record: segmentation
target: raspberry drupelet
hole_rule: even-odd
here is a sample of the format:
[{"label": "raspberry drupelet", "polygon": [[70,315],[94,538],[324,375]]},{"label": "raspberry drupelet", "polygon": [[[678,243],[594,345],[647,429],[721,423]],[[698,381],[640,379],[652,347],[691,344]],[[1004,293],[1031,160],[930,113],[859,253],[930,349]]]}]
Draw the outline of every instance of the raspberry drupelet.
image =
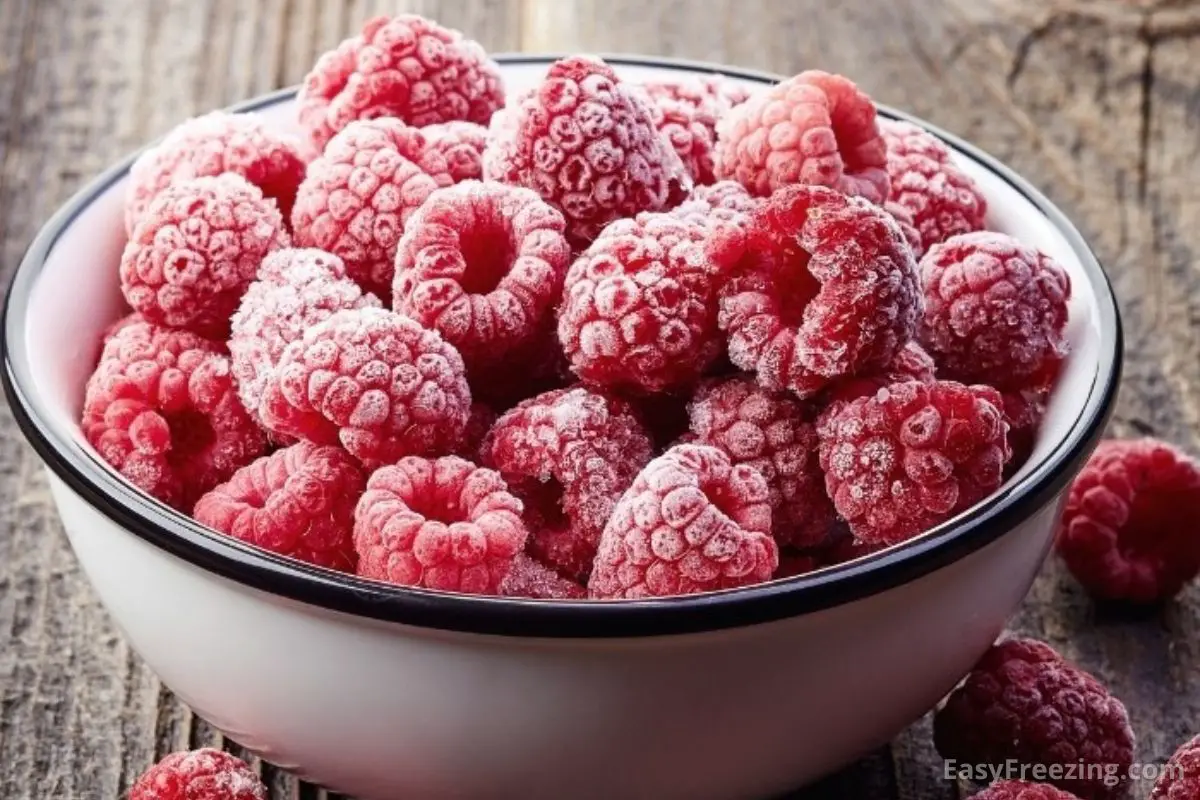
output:
[{"label": "raspberry drupelet", "polygon": [[828,416],[843,404],[864,397],[872,396],[881,389],[892,384],[910,381],[932,383],[936,377],[936,366],[931,356],[915,341],[910,340],[897,353],[890,363],[880,372],[852,377],[833,383],[821,396],[818,407],[823,407],[822,416]]},{"label": "raspberry drupelet", "polygon": [[562,211],[567,221],[567,237],[576,248],[588,245],[608,222],[642,212],[664,210],[680,202],[692,185],[685,168],[672,147],[656,130],[651,109],[637,90],[624,84],[607,64],[597,59],[574,55],[554,63],[539,86],[496,114],[491,126],[491,137],[484,155],[484,175],[489,179],[533,189],[546,201]]},{"label": "raspberry drupelet", "polygon": [[903,120],[881,119],[877,120],[880,133],[887,147],[888,155],[902,158],[921,157],[943,164],[952,162],[952,156],[948,147],[940,138],[918,125]]},{"label": "raspberry drupelet", "polygon": [[139,488],[179,510],[190,512],[197,498],[264,452],[268,443],[262,431],[246,413],[238,399],[224,347],[186,331],[168,329],[144,321],[129,323],[111,336],[86,387],[81,425],[84,435],[100,456]]},{"label": "raspberry drupelet", "polygon": [[1091,675],[1072,665],[1044,642],[1014,637],[992,646],[934,716],[934,740],[940,756],[964,764],[1001,766],[1008,762],[1026,765],[1081,765],[1083,769],[1061,770],[1062,780],[1050,773],[1053,784],[1088,800],[1106,800],[1122,795],[1134,752],[1134,736],[1125,706]]},{"label": "raspberry drupelet", "polygon": [[1043,783],[1036,783],[1018,780],[1008,780],[995,783],[982,791],[972,795],[968,800],[1080,800],[1077,796],[1049,784]]},{"label": "raspberry drupelet", "polygon": [[717,124],[716,177],[736,179],[755,195],[766,196],[786,186],[798,183],[828,186],[850,195],[858,195],[873,203],[883,203],[888,197],[887,147],[880,133],[874,103],[846,77],[810,69],[757,93],[725,114]]},{"label": "raspberry drupelet", "polygon": [[521,518],[522,503],[511,493],[498,473],[455,456],[430,459],[411,456],[373,472],[355,513],[354,541],[359,556],[358,575],[402,585],[479,594],[497,594],[524,545],[527,533]]},{"label": "raspberry drupelet", "polygon": [[1200,796],[1200,735],[1180,746],[1167,762],[1152,789],[1149,800],[1194,800]]},{"label": "raspberry drupelet", "polygon": [[244,761],[230,754],[215,749],[205,748],[197,750],[169,754],[139,777],[130,790],[128,800],[267,800],[267,789],[260,779]]},{"label": "raspberry drupelet", "polygon": [[1102,441],[1070,488],[1056,544],[1057,551],[1073,575],[1096,598],[1149,604],[1172,597],[1200,573],[1200,536],[1194,524],[1200,517],[1200,463],[1169,444],[1151,439]]},{"label": "raspberry drupelet", "polygon": [[368,467],[392,462],[405,455],[424,455],[448,452],[459,443],[469,415],[471,397],[461,356],[435,332],[425,329],[407,317],[377,308],[366,307],[340,311],[306,331],[301,339],[287,345],[268,381],[260,407],[263,424],[272,432],[323,444],[339,444]]},{"label": "raspberry drupelet", "polygon": [[223,340],[228,332],[230,319],[266,255],[291,244],[281,216],[274,203],[265,199],[261,191],[239,176],[227,173],[218,176],[197,178],[168,186],[145,209],[124,249],[119,269],[121,289],[126,301],[149,321]]},{"label": "raspberry drupelet", "polygon": [[306,562],[352,573],[357,560],[353,542],[354,508],[365,487],[366,479],[359,465],[339,447],[300,442],[261,458],[240,469],[226,482],[206,493],[195,505],[193,516],[199,522],[245,542]]},{"label": "raspberry drupelet", "polygon": [[913,537],[978,502],[1000,486],[1004,466],[1010,456],[1000,394],[987,386],[968,386],[948,381],[925,383],[910,381],[882,388],[874,395],[849,402],[819,420],[820,464],[825,471],[826,489],[840,516],[848,523],[855,537],[867,543],[890,545]]},{"label": "raspberry drupelet", "polygon": [[450,177],[456,183],[469,180],[479,180],[483,177],[482,157],[487,144],[488,130],[485,126],[470,122],[455,121],[427,126],[420,129],[426,140],[428,150],[438,152],[445,159]]},{"label": "raspberry drupelet", "polygon": [[715,75],[696,79],[673,82],[648,82],[637,86],[649,99],[654,121],[659,133],[671,143],[695,184],[700,185],[712,184],[715,180],[713,157],[717,121],[734,106],[746,100],[748,93],[743,86]]},{"label": "raspberry drupelet", "polygon": [[459,120],[486,125],[494,112],[505,104],[500,70],[478,43],[425,18],[410,13],[390,18],[383,16],[369,20],[358,35],[342,42],[337,48],[322,55],[305,78],[298,97],[300,123],[318,150],[354,120],[392,116],[417,127]]},{"label": "raspberry drupelet", "polygon": [[848,197],[826,187],[799,185],[777,191],[753,213],[748,226],[722,225],[708,237],[707,252],[718,269],[729,278],[721,290],[719,326],[727,334],[729,359],[739,368],[754,372],[762,385],[773,390],[788,389],[805,399],[836,380],[879,371],[891,362],[915,331],[922,311],[917,268],[910,249],[895,221],[884,211],[860,198]]},{"label": "raspberry drupelet", "polygon": [[681,595],[739,587],[769,580],[779,564],[778,548],[771,536],[771,508],[766,480],[749,465],[735,465],[717,448],[697,445],[678,445],[647,464],[617,504],[601,538],[587,588],[592,599],[629,599]]},{"label": "raspberry drupelet", "polygon": [[696,187],[684,202],[669,211],[670,215],[700,226],[711,229],[721,225],[744,225],[748,223],[750,214],[761,205],[762,200],[750,195],[742,185],[734,181],[724,180],[711,184]]},{"label": "raspberry drupelet", "polygon": [[394,308],[439,333],[460,352],[469,369],[496,362],[523,343],[534,338],[550,318],[560,295],[571,252],[564,235],[564,216],[531,190],[492,182],[467,181],[434,192],[412,216],[397,250],[394,283]]},{"label": "raspberry drupelet", "polygon": [[577,600],[586,598],[586,591],[583,586],[563,576],[532,558],[524,554],[518,554],[514,560],[512,568],[500,586],[499,592],[500,596],[549,600]]}]

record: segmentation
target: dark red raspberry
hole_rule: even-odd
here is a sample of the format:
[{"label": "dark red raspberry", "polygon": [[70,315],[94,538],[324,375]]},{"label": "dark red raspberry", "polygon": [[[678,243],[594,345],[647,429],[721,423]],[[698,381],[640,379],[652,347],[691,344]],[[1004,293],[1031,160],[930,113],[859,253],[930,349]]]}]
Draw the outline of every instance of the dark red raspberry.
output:
[{"label": "dark red raspberry", "polygon": [[1010,457],[1000,394],[987,386],[966,386],[945,380],[929,384],[913,381],[890,385],[872,396],[853,400],[820,421],[820,463],[825,472],[827,493],[857,538],[868,543],[896,544],[931,528],[986,497],[1001,484],[1003,467]]},{"label": "dark red raspberry", "polygon": [[608,222],[644,211],[660,211],[677,204],[690,189],[690,179],[677,154],[656,129],[650,108],[637,91],[622,83],[610,67],[599,60],[575,55],[554,63],[539,86],[497,114],[491,128],[492,137],[484,156],[485,177],[532,189],[566,216],[568,239],[579,248],[591,242]]},{"label": "dark red raspberry", "polygon": [[[931,384],[936,378],[936,366],[931,356],[915,341],[909,341],[897,353],[895,357],[881,372],[849,378],[833,383],[823,395],[824,416],[832,413],[844,403],[876,394],[879,390],[892,384],[913,380]],[[1010,426],[1010,442],[1013,431]]]},{"label": "dark red raspberry", "polygon": [[494,112],[505,104],[500,70],[478,43],[425,18],[410,13],[393,17],[375,17],[365,24],[360,35],[342,42],[336,49],[321,56],[303,82],[298,98],[300,123],[318,149],[350,123],[367,118],[395,117],[415,127],[460,120],[486,125]]},{"label": "dark red raspberry", "polygon": [[1078,796],[1044,783],[1035,783],[1017,780],[999,781],[984,790],[971,796],[970,800],[1078,800]]},{"label": "dark red raspberry", "polygon": [[507,410],[524,400],[552,390],[564,388],[576,382],[557,336],[557,323],[552,314],[530,340],[521,343],[503,357],[473,364],[468,371],[468,378],[475,399],[481,400],[497,410]]},{"label": "dark red raspberry", "polygon": [[889,151],[888,166],[890,181],[889,208],[898,206],[907,210],[911,216],[911,223],[919,235],[922,249],[926,249],[955,235],[984,230],[987,210],[986,198],[970,176],[959,169],[949,160],[942,162],[920,155],[902,156]]},{"label": "dark red raspberry", "polygon": [[522,507],[498,473],[453,455],[433,460],[409,456],[373,472],[355,513],[354,543],[359,556],[359,575],[402,585],[480,594],[497,594],[528,534],[520,516]]},{"label": "dark red raspberry", "polygon": [[686,392],[677,394],[659,393],[637,396],[630,399],[635,408],[637,414],[655,445],[656,454],[664,451],[677,442],[680,437],[688,433],[689,425],[688,405],[693,398],[693,393]]},{"label": "dark red raspberry", "polygon": [[571,389],[553,391],[525,401],[501,417],[492,428],[481,449],[481,462],[499,471],[525,505],[524,518],[530,532],[529,553],[570,578],[586,578],[600,537],[617,501],[652,455],[651,440],[627,402],[579,387]]},{"label": "dark red raspberry", "polygon": [[1012,458],[1006,469],[1006,476],[1013,474],[1023,466],[1029,458],[1035,446],[1037,434],[1046,411],[1049,393],[1045,387],[1004,392],[1003,397],[1005,416],[1009,426],[1008,440],[1012,451]]},{"label": "dark red raspberry", "polygon": [[821,567],[841,564],[861,558],[886,548],[888,544],[872,543],[867,543],[855,538],[843,521],[836,524],[827,544],[811,553]]},{"label": "dark red raspberry", "polygon": [[368,467],[391,462],[405,455],[425,455],[447,452],[459,442],[468,418],[471,399],[461,356],[435,332],[426,330],[407,317],[374,307],[340,311],[307,330],[302,339],[288,344],[270,376],[259,408],[264,424],[273,432],[322,444],[339,444]]},{"label": "dark red raspberry", "polygon": [[756,195],[767,196],[781,188],[798,183],[832,187],[846,194],[861,196],[873,203],[882,203],[888,196],[887,150],[877,124],[875,107],[871,99],[845,77],[810,69],[756,94],[727,113],[717,125],[716,174],[718,178],[734,178]]},{"label": "dark red raspberry", "polygon": [[266,436],[244,411],[236,394],[228,360],[221,345],[190,333],[142,322],[125,325],[106,342],[97,368],[86,387],[81,426],[87,439],[104,459],[138,487],[179,510],[189,512],[196,499],[266,450]]},{"label": "dark red raspberry", "polygon": [[920,231],[916,227],[915,217],[905,206],[893,201],[889,201],[882,206],[896,221],[900,228],[913,253],[914,257],[918,260],[923,256],[925,250]]},{"label": "dark red raspberry", "polygon": [[261,191],[235,174],[225,174],[175,183],[157,194],[141,216],[123,252],[119,271],[122,291],[129,304],[149,321],[223,339],[229,330],[229,320],[262,261],[270,252],[290,245],[289,236],[274,203],[265,199]]},{"label": "dark red raspberry", "polygon": [[779,564],[773,576],[774,579],[783,579],[797,577],[813,571],[820,566],[816,558],[810,555],[794,553],[780,553]]},{"label": "dark red raspberry", "polygon": [[559,313],[558,335],[573,372],[587,382],[645,392],[658,392],[694,383],[719,354],[722,345],[717,327],[715,300],[716,278],[704,253],[705,229],[667,214],[641,214],[635,219],[620,220],[609,225],[568,271]]},{"label": "dark red raspberry", "polygon": [[740,587],[769,580],[778,565],[778,549],[771,535],[771,510],[766,480],[749,465],[735,465],[717,448],[695,445],[678,445],[647,464],[617,504],[601,538],[588,586],[590,598],[599,599],[662,597]]},{"label": "dark red raspberry", "polygon": [[524,342],[530,341],[550,318],[560,296],[570,254],[562,215],[531,190],[495,183],[468,181],[434,192],[412,216],[397,249],[394,284],[394,309],[437,331],[460,352],[469,369],[497,361]]},{"label": "dark red raspberry", "polygon": [[131,236],[138,221],[154,197],[169,185],[200,177],[216,176],[227,172],[239,175],[261,190],[264,196],[275,201],[283,218],[288,219],[298,186],[304,177],[306,160],[301,153],[299,142],[270,128],[255,114],[234,114],[218,111],[191,119],[177,126],[160,142],[143,153],[132,165],[126,195],[125,219],[126,233]]},{"label": "dark red raspberry", "polygon": [[410,216],[436,189],[454,183],[444,154],[428,146],[424,134],[396,119],[385,118],[351,123],[329,142],[322,156],[310,163],[306,178],[299,188],[291,220],[297,245],[322,249],[342,257],[350,277],[381,298],[390,298],[396,250]]},{"label": "dark red raspberry", "polygon": [[860,198],[848,197],[826,187],[797,185],[776,192],[752,216],[749,226],[722,226],[709,237],[709,256],[731,278],[721,291],[719,324],[729,337],[729,359],[740,368],[756,372],[759,382],[771,389],[790,389],[804,399],[835,380],[858,374],[870,374],[889,364],[915,331],[920,315],[921,301],[916,264],[896,222],[886,212]]},{"label": "dark red raspberry", "polygon": [[809,411],[793,397],[764,390],[750,378],[738,377],[714,382],[700,389],[689,409],[694,443],[716,447],[726,454],[735,465],[746,464],[758,471],[767,482],[772,513],[772,533],[779,546],[812,547],[820,545],[828,537],[834,521],[834,509],[825,493],[824,478],[818,463],[816,431],[808,421]]},{"label": "dark red raspberry", "polygon": [[940,374],[957,380],[985,382],[1002,390],[1044,387],[1052,382],[1069,347],[1065,331],[1071,287],[1068,275],[1052,258],[1006,235],[992,232],[979,232],[959,235],[929,249],[920,266],[925,305],[920,340],[937,362]]},{"label": "dark red raspberry", "polygon": [[1200,518],[1200,464],[1176,448],[1154,439],[1105,441],[1100,444],[1070,488],[1057,540],[1057,550],[1070,570],[1090,594],[1099,598],[1149,603],[1172,597],[1200,573],[1200,536],[1196,535],[1195,520]]},{"label": "dark red raspberry", "polygon": [[512,568],[500,586],[499,592],[500,596],[549,600],[573,600],[586,598],[586,590],[579,584],[560,575],[555,571],[524,554],[518,554],[514,561]]},{"label": "dark red raspberry", "polygon": [[[1010,639],[992,646],[934,716],[934,740],[940,756],[962,763],[1003,766],[1009,760],[1024,765],[1058,765],[1065,776],[1067,766],[1075,766],[1076,780],[1051,778],[1055,784],[1084,798],[1112,798],[1120,795],[1133,758],[1134,737],[1124,705],[1095,678],[1065,660],[1047,644],[1031,639]],[[1097,775],[1097,769],[1079,769],[1095,764],[1105,776]]]},{"label": "dark red raspberry", "polygon": [[480,449],[487,434],[498,418],[498,414],[489,406],[481,402],[472,402],[468,419],[459,440],[452,454],[457,455],[471,461],[478,461]]},{"label": "dark red raspberry", "polygon": [[479,180],[483,177],[482,156],[488,140],[488,129],[482,125],[470,122],[456,121],[426,126],[421,130],[426,139],[428,150],[439,152],[446,161],[450,176],[456,183],[468,180]]},{"label": "dark red raspberry", "polygon": [[1194,800],[1200,796],[1200,736],[1197,736],[1179,747],[1164,767],[1151,792],[1150,800]]},{"label": "dark red raspberry", "polygon": [[267,788],[244,761],[222,751],[206,748],[187,752],[177,752],[168,755],[140,776],[130,790],[128,800],[267,800]]}]

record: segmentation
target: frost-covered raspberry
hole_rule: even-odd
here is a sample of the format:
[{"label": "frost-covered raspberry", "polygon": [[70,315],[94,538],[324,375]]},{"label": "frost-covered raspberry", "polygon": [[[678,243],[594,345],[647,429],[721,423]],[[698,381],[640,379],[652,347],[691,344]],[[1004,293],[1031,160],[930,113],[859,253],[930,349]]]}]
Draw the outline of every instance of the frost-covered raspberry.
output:
[{"label": "frost-covered raspberry", "polygon": [[966,386],[945,380],[927,384],[911,381],[890,385],[874,394],[843,405],[819,423],[820,463],[825,472],[827,491],[841,517],[847,522],[856,537],[866,542],[893,544],[905,540],[944,521],[990,494],[1001,484],[1003,467],[1010,457],[1000,394],[987,386]]},{"label": "frost-covered raspberry", "polygon": [[340,311],[307,330],[302,338],[287,345],[268,381],[259,412],[269,431],[322,444],[339,444],[368,467],[391,462],[403,456],[448,453],[459,441],[469,415],[471,397],[461,356],[435,332],[424,329],[410,318],[377,308],[366,307]]},{"label": "frost-covered raspberry", "polygon": [[972,795],[968,800],[1079,800],[1077,796],[1048,784],[1014,780],[1008,780],[995,783],[982,791]]},{"label": "frost-covered raspberry", "polygon": [[1151,792],[1150,800],[1194,800],[1200,796],[1200,735],[1180,746],[1165,765]]},{"label": "frost-covered raspberry", "polygon": [[122,293],[129,304],[149,321],[222,339],[229,330],[229,320],[264,258],[273,251],[291,244],[281,216],[274,203],[265,199],[261,191],[236,174],[225,174],[175,183],[158,193],[141,216],[124,250],[119,270]]},{"label": "frost-covered raspberry", "polygon": [[691,432],[695,435],[694,443],[716,447],[724,452],[735,465],[746,464],[758,471],[767,482],[772,513],[772,533],[779,546],[812,547],[822,544],[828,536],[834,521],[833,507],[825,493],[824,478],[818,463],[816,431],[808,421],[808,410],[793,397],[764,390],[751,378],[738,377],[714,382],[702,387],[689,407]]},{"label": "frost-covered raspberry", "polygon": [[[915,341],[910,340],[897,353],[890,363],[881,372],[847,378],[833,383],[821,396],[822,415],[828,415],[842,404],[864,397],[872,396],[881,389],[892,384],[913,380],[931,384],[936,378],[936,366],[931,356]],[[1010,442],[1013,433],[1010,427]]]},{"label": "frost-covered raspberry", "polygon": [[300,442],[260,458],[235,472],[231,479],[209,491],[196,503],[193,516],[199,522],[248,543],[307,562],[352,573],[357,559],[353,544],[354,507],[364,490],[366,480],[359,465],[339,447]]},{"label": "frost-covered raspberry", "polygon": [[557,322],[552,314],[530,340],[522,342],[501,358],[480,360],[468,368],[468,378],[475,399],[483,401],[497,409],[509,409],[520,402],[548,391],[565,388],[577,381],[570,371],[568,362],[557,337]]},{"label": "frost-covered raspberry", "polygon": [[561,575],[527,555],[518,554],[510,571],[501,584],[499,590],[500,596],[537,599],[564,600],[586,599],[586,591],[583,586]]},{"label": "frost-covered raspberry", "polygon": [[789,389],[804,399],[835,380],[876,371],[889,364],[915,331],[920,316],[921,302],[916,263],[896,223],[886,212],[860,198],[848,197],[823,186],[795,185],[776,192],[752,216],[749,226],[721,226],[708,238],[708,255],[730,279],[721,290],[719,325],[727,334],[729,359],[740,368],[755,372],[760,383],[771,389]]},{"label": "frost-covered raspberry", "polygon": [[915,258],[919,260],[923,256],[925,249],[920,232],[916,227],[915,219],[912,214],[905,206],[893,201],[889,201],[882,206],[895,219],[911,249]]},{"label": "frost-covered raspberry", "polygon": [[695,445],[678,445],[647,464],[617,504],[601,538],[588,586],[590,598],[601,599],[660,597],[734,588],[768,580],[778,565],[778,549],[770,534],[771,510],[766,480],[749,465],[735,465],[717,448]]},{"label": "frost-covered raspberry", "polygon": [[610,67],[598,59],[574,56],[556,62],[538,87],[495,115],[491,128],[491,138],[484,155],[484,174],[488,179],[529,187],[565,214],[569,241],[579,248],[592,241],[607,223],[645,211],[661,211],[680,202],[690,187],[690,179],[677,154],[656,129],[650,108],[636,90],[622,83]]},{"label": "frost-covered raspberry", "polygon": [[499,416],[491,407],[482,402],[472,402],[467,422],[453,450],[452,455],[458,455],[471,461],[478,461],[481,447],[487,435]]},{"label": "frost-covered raspberry", "polygon": [[402,585],[480,594],[497,594],[528,536],[521,518],[522,503],[511,493],[498,473],[455,456],[430,459],[415,457],[401,458],[396,464],[375,470],[355,511],[354,539],[359,558],[359,575]]},{"label": "frost-covered raspberry", "polygon": [[629,403],[582,387],[549,392],[524,402],[502,416],[491,429],[481,449],[481,462],[498,470],[525,505],[524,518],[530,532],[529,553],[570,578],[587,578],[597,543],[619,497],[629,487],[638,471],[650,460],[653,451],[650,439]]},{"label": "frost-covered raspberry", "polygon": [[716,177],[736,179],[755,195],[766,196],[783,187],[798,183],[828,186],[847,194],[861,196],[873,203],[882,203],[888,196],[887,150],[877,124],[875,107],[870,98],[844,77],[810,69],[756,94],[727,113],[717,125]]},{"label": "frost-covered raspberry", "polygon": [[717,328],[714,271],[704,252],[705,229],[667,214],[640,214],[637,218],[620,220],[609,225],[568,270],[559,314],[558,335],[573,372],[585,381],[611,387],[623,387],[642,392],[656,392],[693,383],[718,356],[722,346]]},{"label": "frost-covered raspberry", "polygon": [[259,778],[244,761],[219,750],[206,748],[192,751],[169,754],[139,777],[130,790],[128,800],[267,800],[267,789]]},{"label": "frost-covered raspberry", "polygon": [[721,225],[744,225],[748,223],[748,216],[763,203],[761,199],[751,196],[743,186],[735,181],[726,180],[707,185],[697,186],[684,202],[669,211],[670,215],[703,227],[712,228]]},{"label": "frost-covered raspberry", "polygon": [[487,124],[493,113],[505,103],[500,70],[478,43],[418,15],[404,14],[393,18],[377,17],[367,21],[359,35],[343,41],[337,48],[322,55],[304,81],[298,98],[300,123],[318,149],[324,146],[334,135],[356,120],[392,116],[417,127],[458,120]]},{"label": "frost-covered raspberry", "polygon": [[880,118],[878,122],[879,131],[887,147],[888,155],[901,158],[916,157],[926,158],[938,163],[950,163],[952,159],[951,152],[945,143],[934,134],[915,124],[906,121]]},{"label": "frost-covered raspberry", "polygon": [[1023,466],[1032,454],[1049,399],[1049,392],[1047,388],[1038,387],[1034,388],[1010,391],[1002,393],[1006,420],[1009,425],[1008,439],[1012,453],[1012,458],[1006,469],[1006,476],[1013,474]]},{"label": "frost-covered raspberry", "polygon": [[172,129],[163,140],[143,153],[132,165],[126,197],[125,218],[126,233],[132,235],[137,222],[155,196],[169,185],[199,177],[216,176],[226,172],[238,174],[260,189],[265,197],[275,201],[284,219],[289,217],[297,189],[304,176],[306,159],[302,155],[299,142],[270,128],[255,114],[234,114],[218,111],[188,120]]},{"label": "frost-covered raspberry", "polygon": [[100,456],[139,488],[179,510],[190,511],[196,499],[266,450],[266,437],[240,405],[223,346],[188,332],[164,328],[147,322],[135,322],[123,327],[106,342],[98,366],[86,385],[81,425],[84,435]]},{"label": "frost-covered raspberry", "polygon": [[705,118],[718,119],[735,106],[745,102],[750,96],[750,91],[742,83],[718,74],[698,76],[688,76],[673,80],[655,81],[647,81],[640,84],[640,88],[656,101],[667,100],[685,104],[701,111]]},{"label": "frost-covered raspberry", "polygon": [[560,295],[571,252],[564,235],[563,215],[531,190],[492,182],[467,181],[433,192],[411,218],[397,250],[393,289],[395,309],[439,333],[460,352],[470,369],[485,362],[495,362],[521,344],[533,338],[551,316]]},{"label": "frost-covered raspberry", "polygon": [[309,165],[307,176],[298,191],[291,221],[297,245],[323,249],[342,258],[350,277],[382,298],[390,297],[396,250],[410,215],[437,189],[454,183],[444,153],[429,147],[422,131],[391,118],[352,122],[329,142],[322,155]]},{"label": "frost-covered raspberry", "polygon": [[427,149],[438,152],[445,159],[450,176],[456,183],[468,180],[479,180],[483,177],[482,158],[487,143],[488,129],[482,125],[470,122],[456,121],[422,127],[421,133],[425,136]]},{"label": "frost-covered raspberry", "polygon": [[1100,598],[1148,603],[1169,598],[1200,573],[1200,539],[1194,521],[1200,518],[1200,464],[1170,444],[1151,439],[1105,441],[1100,444],[1070,488],[1057,540],[1057,550],[1070,570],[1090,594]]},{"label": "frost-covered raspberry", "polygon": [[675,82],[647,82],[636,87],[648,96],[654,121],[659,133],[671,143],[695,184],[700,185],[712,184],[715,180],[713,158],[717,122],[728,110],[748,97],[748,91],[741,85],[715,75]]},{"label": "frost-covered raspberry", "polygon": [[1051,257],[1006,235],[992,232],[977,232],[956,236],[928,250],[920,265],[925,307],[920,333],[921,342],[938,363],[939,373],[958,380],[984,382],[1003,390],[1049,386],[1069,348],[1066,332],[1071,285],[1067,273]]}]

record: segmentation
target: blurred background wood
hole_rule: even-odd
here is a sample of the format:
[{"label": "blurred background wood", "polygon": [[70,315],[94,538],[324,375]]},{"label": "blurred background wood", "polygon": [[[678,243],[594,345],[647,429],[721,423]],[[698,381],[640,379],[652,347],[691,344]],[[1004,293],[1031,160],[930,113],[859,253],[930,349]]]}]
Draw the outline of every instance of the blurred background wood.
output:
[{"label": "blurred background wood", "polygon": [[[108,163],[190,115],[299,81],[315,58],[376,13],[419,12],[467,32],[491,50],[633,52],[712,60],[788,74],[814,65],[850,75],[879,101],[905,108],[977,143],[1028,176],[1075,219],[1110,272],[1122,301],[1130,358],[1113,434],[1157,434],[1200,454],[1200,170],[1200,3],[1193,0],[663,0],[254,0],[0,0],[0,260],[6,281],[31,237],[56,206]],[[60,532],[38,462],[23,442],[6,408],[0,408],[0,799],[119,798],[137,774],[166,751],[220,742],[220,737],[171,696],[123,642],[84,581]],[[1192,732],[1199,708],[1200,588],[1162,610],[1133,618],[1099,613],[1055,563],[1049,563],[1013,624],[1016,629],[1044,637],[1107,681],[1131,708],[1143,761],[1161,761]],[[795,798],[952,798],[970,791],[944,779],[925,719],[886,748]],[[323,793],[261,763],[274,799],[323,797]]]}]

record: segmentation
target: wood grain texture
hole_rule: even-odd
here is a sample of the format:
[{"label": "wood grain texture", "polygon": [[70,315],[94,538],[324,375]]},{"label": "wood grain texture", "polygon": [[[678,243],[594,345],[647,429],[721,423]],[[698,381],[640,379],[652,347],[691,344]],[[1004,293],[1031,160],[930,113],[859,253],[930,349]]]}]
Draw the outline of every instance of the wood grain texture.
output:
[{"label": "wood grain texture", "polygon": [[[1121,300],[1130,357],[1113,433],[1159,435],[1200,454],[1200,194],[1197,167],[1200,151],[1200,3],[1189,0],[743,0],[257,0],[0,0],[0,260],[6,280],[37,228],[67,196],[108,163],[190,115],[299,81],[312,61],[373,14],[414,10],[466,31],[491,50],[638,52],[720,61],[788,74],[813,65],[851,75],[878,100],[903,107],[972,140],[1029,176],[1076,220],[1108,270]],[[0,411],[0,799],[118,798],[142,769],[170,749],[219,743],[221,738],[165,691],[118,636],[72,559],[52,510],[40,467],[4,407]],[[1162,611],[1133,617],[1097,611],[1056,564],[1048,563],[1012,627],[1044,637],[1108,682],[1131,708],[1143,761],[1163,761],[1200,718],[1200,590],[1194,588]],[[952,798],[970,790],[943,780],[926,718],[886,749],[795,797]],[[325,796],[267,765],[258,764],[277,800]]]}]

